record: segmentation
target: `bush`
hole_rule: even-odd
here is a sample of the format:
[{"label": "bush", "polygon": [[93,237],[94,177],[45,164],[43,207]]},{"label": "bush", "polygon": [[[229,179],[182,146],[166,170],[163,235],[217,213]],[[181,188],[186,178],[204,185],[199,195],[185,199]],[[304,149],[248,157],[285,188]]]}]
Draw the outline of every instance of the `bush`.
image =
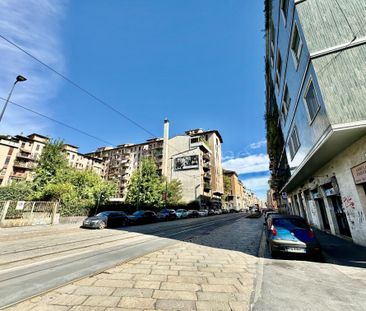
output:
[{"label": "bush", "polygon": [[9,200],[16,201],[24,201],[29,200],[30,197],[32,193],[32,190],[31,183],[25,182],[13,182],[13,183],[9,185],[4,187],[0,187],[0,201],[5,201]]}]

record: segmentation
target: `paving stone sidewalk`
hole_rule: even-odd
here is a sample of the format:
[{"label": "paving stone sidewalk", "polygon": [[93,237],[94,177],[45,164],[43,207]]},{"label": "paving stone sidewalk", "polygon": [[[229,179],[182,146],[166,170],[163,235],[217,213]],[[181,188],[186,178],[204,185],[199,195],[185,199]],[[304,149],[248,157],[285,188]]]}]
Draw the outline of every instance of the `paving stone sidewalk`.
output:
[{"label": "paving stone sidewalk", "polygon": [[175,245],[130,261],[93,276],[83,279],[5,309],[11,311],[111,311],[136,310],[248,310],[250,297],[253,290],[256,271],[257,257],[236,251],[219,249],[185,242],[180,242]]}]

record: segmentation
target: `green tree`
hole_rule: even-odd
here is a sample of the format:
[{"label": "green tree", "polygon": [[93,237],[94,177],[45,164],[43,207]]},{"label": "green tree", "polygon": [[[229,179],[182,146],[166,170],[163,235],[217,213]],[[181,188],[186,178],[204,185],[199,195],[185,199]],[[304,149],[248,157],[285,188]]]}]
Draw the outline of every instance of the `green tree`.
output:
[{"label": "green tree", "polygon": [[223,201],[226,201],[228,196],[231,195],[232,183],[231,178],[229,176],[225,175],[223,176],[224,190]]},{"label": "green tree", "polygon": [[39,164],[36,169],[33,187],[34,188],[33,199],[58,201],[61,205],[60,211],[62,215],[85,215],[93,208],[98,197],[102,193],[105,200],[116,194],[117,189],[115,184],[104,180],[92,170],[78,170],[67,165],[67,161],[63,149],[63,143],[60,141],[54,141],[46,145],[40,159]]},{"label": "green tree", "polygon": [[0,201],[13,200],[15,201],[20,200],[20,201],[27,200],[31,197],[32,193],[32,184],[29,182],[12,182],[11,184],[3,187],[0,187]]},{"label": "green tree", "polygon": [[181,181],[177,180],[171,180],[167,185],[167,203],[170,204],[175,204],[179,203],[182,199],[183,197],[182,193],[183,193],[182,185]]},{"label": "green tree", "polygon": [[130,180],[127,191],[126,202],[141,207],[145,205],[152,206],[157,208],[161,206],[163,202],[162,194],[163,194],[164,187],[161,179],[157,173],[157,167],[153,159],[148,157],[142,159],[137,169],[133,173]]},{"label": "green tree", "polygon": [[61,173],[67,169],[67,160],[63,150],[63,141],[59,140],[50,141],[46,144],[40,157],[39,161],[35,170],[35,177],[33,182],[33,186],[35,191],[35,196],[40,195],[47,184],[55,182],[57,178]]}]

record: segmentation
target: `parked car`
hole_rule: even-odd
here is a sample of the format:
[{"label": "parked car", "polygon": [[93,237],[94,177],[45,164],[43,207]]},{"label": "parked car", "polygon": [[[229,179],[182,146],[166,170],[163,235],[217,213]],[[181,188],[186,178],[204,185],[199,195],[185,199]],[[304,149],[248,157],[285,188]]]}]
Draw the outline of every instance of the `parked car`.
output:
[{"label": "parked car", "polygon": [[104,211],[94,216],[86,218],[83,222],[82,227],[87,228],[92,228],[103,229],[107,227],[117,227],[124,226],[126,225],[128,221],[128,217],[124,212],[118,211]]},{"label": "parked car", "polygon": [[157,213],[157,218],[160,220],[173,220],[177,218],[177,217],[176,213],[174,209],[164,209]]},{"label": "parked car", "polygon": [[221,215],[222,213],[221,209],[216,209],[218,210],[214,210],[214,214],[217,215]]},{"label": "parked car", "polygon": [[192,218],[199,217],[199,214],[197,210],[188,210],[188,217]]},{"label": "parked car", "polygon": [[229,212],[229,210],[227,209],[222,209],[221,212],[222,210],[222,214],[228,214]]},{"label": "parked car", "polygon": [[204,210],[199,210],[198,212],[200,217],[203,217],[208,216],[208,210],[202,209]]},{"label": "parked car", "polygon": [[320,245],[316,237],[314,232],[304,218],[297,216],[273,215],[267,219],[267,239],[272,257],[275,257],[282,253],[292,253],[308,255],[319,257],[321,253],[320,250]]},{"label": "parked car", "polygon": [[265,225],[270,216],[275,215],[281,215],[277,212],[273,211],[270,211],[266,212],[266,213],[264,217],[265,221]]},{"label": "parked car", "polygon": [[231,213],[237,213],[240,211],[232,208],[228,211]]},{"label": "parked car", "polygon": [[208,216],[210,216],[215,215],[215,211],[213,209],[209,209],[208,212]]},{"label": "parked car", "polygon": [[128,222],[131,224],[142,224],[151,223],[157,221],[157,216],[155,212],[147,210],[146,211],[142,210],[134,212],[131,216],[130,214],[128,217]]},{"label": "parked car", "polygon": [[176,209],[176,214],[177,218],[186,218],[188,217],[188,213],[187,210],[183,209],[178,209],[177,211]]}]

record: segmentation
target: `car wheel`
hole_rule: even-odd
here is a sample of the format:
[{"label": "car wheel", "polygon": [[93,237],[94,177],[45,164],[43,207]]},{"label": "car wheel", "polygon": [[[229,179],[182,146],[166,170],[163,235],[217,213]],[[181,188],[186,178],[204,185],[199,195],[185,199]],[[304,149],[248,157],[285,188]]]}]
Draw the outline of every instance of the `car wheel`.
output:
[{"label": "car wheel", "polygon": [[99,229],[103,229],[106,228],[106,224],[103,220],[102,222],[100,222],[98,227]]},{"label": "car wheel", "polygon": [[127,220],[125,219],[123,219],[121,225],[123,227],[125,227],[127,224]]}]

